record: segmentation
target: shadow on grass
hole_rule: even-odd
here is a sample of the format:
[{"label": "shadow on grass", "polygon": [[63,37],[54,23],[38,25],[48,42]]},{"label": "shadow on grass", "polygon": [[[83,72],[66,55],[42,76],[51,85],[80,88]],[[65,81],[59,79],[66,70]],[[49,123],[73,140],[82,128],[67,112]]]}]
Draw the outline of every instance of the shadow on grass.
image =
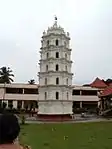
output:
[{"label": "shadow on grass", "polygon": [[26,126],[31,124],[26,123],[24,124],[20,123],[20,126]]},{"label": "shadow on grass", "polygon": [[46,142],[42,145],[47,146],[51,145],[47,142]]}]

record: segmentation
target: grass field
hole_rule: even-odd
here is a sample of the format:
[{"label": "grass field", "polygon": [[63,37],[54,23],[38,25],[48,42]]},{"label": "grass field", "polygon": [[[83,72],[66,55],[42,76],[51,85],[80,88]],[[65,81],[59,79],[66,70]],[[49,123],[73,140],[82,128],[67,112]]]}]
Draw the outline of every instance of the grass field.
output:
[{"label": "grass field", "polygon": [[32,148],[33,149],[111,149],[112,147],[112,123],[110,122],[103,122],[99,123],[91,123],[71,124],[33,124],[25,125],[21,127],[21,134],[20,138],[22,143],[30,145]]}]

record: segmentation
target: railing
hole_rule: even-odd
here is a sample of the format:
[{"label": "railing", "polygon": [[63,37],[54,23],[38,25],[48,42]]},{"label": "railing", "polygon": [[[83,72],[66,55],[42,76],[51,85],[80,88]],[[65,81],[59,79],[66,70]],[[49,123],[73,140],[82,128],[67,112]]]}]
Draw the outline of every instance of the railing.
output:
[{"label": "railing", "polygon": [[37,100],[38,98],[38,94],[10,94],[6,93],[5,95],[5,99],[10,100]]}]

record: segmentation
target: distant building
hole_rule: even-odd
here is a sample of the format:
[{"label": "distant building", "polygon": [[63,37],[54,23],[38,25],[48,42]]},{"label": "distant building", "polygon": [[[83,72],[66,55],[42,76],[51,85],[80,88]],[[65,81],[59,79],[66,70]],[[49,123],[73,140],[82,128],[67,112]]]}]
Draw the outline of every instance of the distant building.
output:
[{"label": "distant building", "polygon": [[[6,84],[4,87],[4,84],[0,84],[0,101],[3,102],[3,101],[7,103],[7,107],[8,109],[8,105],[13,104],[13,108],[17,108],[19,104],[21,108],[25,108],[28,104],[28,107],[30,107],[30,104],[33,103],[34,103],[35,106],[39,101],[39,94],[38,89],[39,85],[35,84],[33,85],[27,84],[13,83],[11,84]],[[72,85],[72,102],[76,108],[90,107],[92,106],[97,107],[99,99],[97,95],[102,89],[88,87],[78,86],[74,85],[73,87]]]},{"label": "distant building", "polygon": [[101,91],[99,95],[98,94],[100,101],[99,99],[100,104],[100,108],[99,106],[100,110],[100,113],[99,114],[103,116],[111,116],[112,118],[112,86],[109,86],[106,88],[102,91]]},{"label": "distant building", "polygon": [[0,100],[1,102],[5,102],[7,105],[7,109],[10,105],[11,103],[15,109],[19,107],[23,109],[23,107],[24,109],[27,105],[29,109],[31,105],[31,104],[35,105],[37,104],[38,96],[38,85],[34,84],[35,85],[26,84],[15,83],[11,84],[0,84]]}]

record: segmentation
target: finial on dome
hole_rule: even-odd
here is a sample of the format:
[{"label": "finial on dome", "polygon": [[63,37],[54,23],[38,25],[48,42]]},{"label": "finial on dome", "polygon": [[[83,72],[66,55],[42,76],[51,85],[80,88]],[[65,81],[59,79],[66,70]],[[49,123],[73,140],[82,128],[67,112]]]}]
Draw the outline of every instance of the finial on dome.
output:
[{"label": "finial on dome", "polygon": [[57,16],[55,14],[55,21],[57,21]]},{"label": "finial on dome", "polygon": [[55,15],[54,19],[55,23],[54,21],[54,27],[57,27],[57,16]]},{"label": "finial on dome", "polygon": [[47,34],[46,33],[44,29],[43,35]]}]

